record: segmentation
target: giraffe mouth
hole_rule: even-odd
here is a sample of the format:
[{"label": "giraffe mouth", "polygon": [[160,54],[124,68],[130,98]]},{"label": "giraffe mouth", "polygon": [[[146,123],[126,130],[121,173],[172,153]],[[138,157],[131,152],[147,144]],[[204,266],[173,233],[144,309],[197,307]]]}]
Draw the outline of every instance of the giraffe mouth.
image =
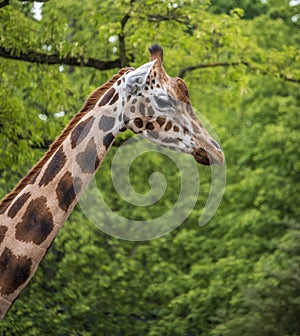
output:
[{"label": "giraffe mouth", "polygon": [[194,148],[194,149],[192,153],[193,156],[197,162],[203,165],[212,165],[210,164],[222,165],[223,163],[224,162],[220,163],[220,161],[216,159],[208,153],[205,149],[201,148]]}]

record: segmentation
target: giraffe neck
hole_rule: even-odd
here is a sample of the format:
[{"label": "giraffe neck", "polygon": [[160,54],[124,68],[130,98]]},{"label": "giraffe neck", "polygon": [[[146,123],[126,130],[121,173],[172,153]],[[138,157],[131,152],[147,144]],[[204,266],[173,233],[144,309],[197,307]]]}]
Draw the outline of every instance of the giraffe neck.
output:
[{"label": "giraffe neck", "polygon": [[113,85],[98,101],[92,109],[83,116],[67,135],[61,143],[54,148],[46,161],[41,165],[37,164],[39,168],[35,174],[31,174],[31,179],[13,199],[10,203],[3,208],[0,217],[0,319],[3,318],[10,306],[30,280],[41,261],[81,195],[89,183],[97,169],[103,160],[113,141],[122,126],[122,102],[118,100],[117,85]]}]

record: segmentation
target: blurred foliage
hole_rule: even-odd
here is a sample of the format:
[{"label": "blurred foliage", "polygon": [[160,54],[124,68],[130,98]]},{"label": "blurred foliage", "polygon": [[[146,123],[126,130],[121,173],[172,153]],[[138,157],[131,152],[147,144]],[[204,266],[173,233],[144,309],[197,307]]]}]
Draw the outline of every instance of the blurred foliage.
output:
[{"label": "blurred foliage", "polygon": [[[0,122],[0,195],[4,196],[40,157],[92,90],[110,78],[118,69],[100,71],[90,67],[73,67],[59,62],[60,58],[75,57],[82,59],[92,58],[106,61],[118,59],[122,65],[138,66],[148,60],[147,47],[154,42],[161,43],[165,52],[165,67],[170,75],[175,76],[188,66],[206,65],[184,73],[194,107],[207,118],[220,138],[227,159],[227,184],[224,197],[216,214],[206,226],[198,227],[199,217],[206,198],[210,177],[208,168],[199,167],[203,190],[193,212],[179,228],[161,238],[143,242],[122,241],[104,234],[88,221],[77,206],[33,278],[0,325],[0,335],[211,335],[215,336],[234,335],[299,335],[300,298],[299,221],[300,188],[299,181],[300,162],[299,157],[300,63],[299,6],[286,0],[250,1],[159,1],[153,0],[99,1],[50,0],[42,5],[42,19],[37,19],[33,12],[36,5],[29,1],[10,0],[8,5],[0,8],[0,45],[18,55],[55,55],[59,60],[55,66],[1,57]],[[126,138],[127,133],[119,138],[97,174],[104,198],[120,214],[129,218],[152,218],[173,205],[178,189],[178,173],[173,165],[156,156],[138,161],[132,168],[132,183],[138,192],[148,192],[148,177],[153,171],[162,171],[171,186],[161,201],[153,208],[128,206],[115,192],[110,177],[110,163],[117,145]]]}]

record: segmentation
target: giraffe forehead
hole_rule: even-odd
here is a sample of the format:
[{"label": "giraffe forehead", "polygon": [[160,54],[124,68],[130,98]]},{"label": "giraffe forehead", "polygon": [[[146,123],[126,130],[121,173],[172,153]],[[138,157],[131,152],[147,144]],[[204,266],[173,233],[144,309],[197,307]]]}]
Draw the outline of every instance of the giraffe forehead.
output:
[{"label": "giraffe forehead", "polygon": [[174,132],[179,132],[180,131],[177,125],[182,125],[191,126],[192,117],[190,113],[191,106],[183,102],[181,102],[169,95],[168,92],[160,87],[161,88],[155,88],[151,91],[145,91],[135,96],[131,96],[128,101],[129,105],[127,108],[128,122],[131,118],[134,120],[134,124],[139,128],[140,123],[139,118],[145,122],[156,119],[160,128],[162,120],[168,119],[175,127]]},{"label": "giraffe forehead", "polygon": [[160,89],[160,88],[169,94],[174,98],[185,103],[190,104],[190,99],[188,90],[185,81],[180,78],[174,78],[167,75],[164,71],[162,72],[154,68],[150,74],[147,83],[151,84],[150,85],[150,88],[156,91],[155,89]]}]

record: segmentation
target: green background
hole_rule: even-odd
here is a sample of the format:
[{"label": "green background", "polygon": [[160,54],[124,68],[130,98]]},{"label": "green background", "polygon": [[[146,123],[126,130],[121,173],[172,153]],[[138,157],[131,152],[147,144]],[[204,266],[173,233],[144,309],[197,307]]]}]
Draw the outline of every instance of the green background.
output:
[{"label": "green background", "polygon": [[[293,336],[300,335],[300,279],[299,186],[300,32],[299,3],[284,0],[242,1],[161,1],[53,0],[43,1],[41,19],[32,13],[35,6],[32,1],[2,0],[0,4],[0,66],[1,70],[0,107],[0,197],[4,196],[42,155],[69,120],[80,108],[91,91],[106,81],[124,65],[137,67],[149,60],[148,47],[154,42],[163,45],[165,70],[172,76],[184,76],[189,89],[193,106],[207,118],[218,136],[226,156],[227,170],[227,184],[223,200],[212,220],[202,228],[197,225],[209,189],[210,169],[199,165],[202,192],[192,213],[180,227],[162,238],[140,242],[122,241],[105,234],[90,223],[80,209],[76,207],[28,286],[19,297],[0,325],[0,335],[206,335],[217,336],[232,335]],[[125,216],[147,219],[159,216],[176,201],[178,186],[178,173],[171,163],[156,155],[142,158],[150,163],[143,165],[137,160],[131,171],[131,179],[138,192],[149,192],[148,178],[154,170],[162,170],[169,182],[167,193],[158,205],[152,208],[127,206],[115,192],[110,177],[110,161],[121,142],[130,136],[128,132],[118,138],[97,175],[104,197],[114,210]],[[65,111],[61,118],[56,114]]]}]

